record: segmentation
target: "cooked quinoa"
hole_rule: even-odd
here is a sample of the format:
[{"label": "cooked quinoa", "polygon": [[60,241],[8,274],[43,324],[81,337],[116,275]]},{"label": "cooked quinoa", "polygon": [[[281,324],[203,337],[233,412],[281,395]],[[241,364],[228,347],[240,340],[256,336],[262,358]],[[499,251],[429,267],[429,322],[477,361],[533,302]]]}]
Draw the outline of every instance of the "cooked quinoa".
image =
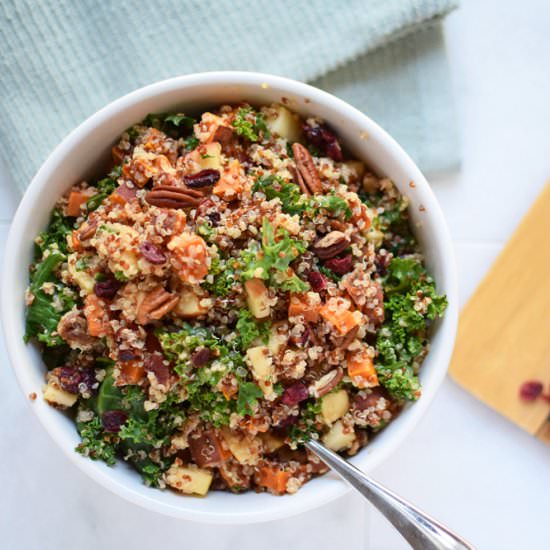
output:
[{"label": "cooked quinoa", "polygon": [[363,162],[349,158],[331,129],[317,118],[302,119],[283,106],[225,106],[194,119],[181,113],[151,115],[125,132],[112,150],[113,166],[109,174],[95,183],[79,182],[57,202],[49,228],[36,239],[36,254],[25,299],[28,307],[26,339],[38,343],[48,370],[43,397],[55,407],[70,410],[82,440],[76,451],[112,465],[119,458],[133,465],[149,485],[202,496],[210,490],[268,491],[274,494],[295,493],[306,481],[328,470],[302,443],[312,437],[344,455],[354,455],[409,402],[421,394],[417,373],[428,350],[429,324],[444,312],[447,300],[436,291],[409,226],[407,200],[388,179],[370,173]]}]

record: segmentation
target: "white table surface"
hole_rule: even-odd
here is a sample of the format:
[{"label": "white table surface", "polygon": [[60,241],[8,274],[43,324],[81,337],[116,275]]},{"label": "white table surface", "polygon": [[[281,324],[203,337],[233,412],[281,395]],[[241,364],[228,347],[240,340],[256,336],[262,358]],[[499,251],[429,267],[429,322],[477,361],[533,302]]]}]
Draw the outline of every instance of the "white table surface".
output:
[{"label": "white table surface", "polygon": [[[550,113],[550,2],[546,0],[464,0],[461,10],[451,15],[446,22],[448,48],[458,109],[458,121],[463,141],[463,164],[460,173],[430,178],[445,212],[456,247],[462,304],[466,301],[550,175],[549,133]],[[386,522],[357,496],[349,495],[332,504],[291,519],[248,527],[208,526],[167,518],[143,510],[100,488],[72,465],[39,426],[9,369],[4,348],[0,347],[2,370],[0,388],[0,548],[14,550],[104,549],[199,548],[203,550],[294,548],[299,550],[350,549],[398,550],[407,546]],[[548,518],[550,506],[550,449],[512,425],[447,379],[434,403],[414,433],[384,465],[373,472],[378,479],[464,535],[480,549],[549,549]],[[19,198],[5,173],[0,170],[0,254]],[[4,259],[3,269],[9,268],[9,259]]]}]

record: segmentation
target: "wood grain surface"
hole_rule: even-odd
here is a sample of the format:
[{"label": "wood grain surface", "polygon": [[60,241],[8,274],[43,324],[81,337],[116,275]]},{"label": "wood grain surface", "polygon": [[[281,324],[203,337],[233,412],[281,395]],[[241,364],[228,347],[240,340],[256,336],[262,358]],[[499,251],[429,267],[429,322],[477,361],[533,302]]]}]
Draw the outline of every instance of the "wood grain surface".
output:
[{"label": "wood grain surface", "polygon": [[460,319],[457,341],[450,369],[451,376],[467,390],[530,433],[550,444],[550,404],[542,398],[529,403],[518,399],[518,389],[524,381],[534,379],[543,381],[547,393],[550,387],[550,181],[516,231],[462,312]]}]

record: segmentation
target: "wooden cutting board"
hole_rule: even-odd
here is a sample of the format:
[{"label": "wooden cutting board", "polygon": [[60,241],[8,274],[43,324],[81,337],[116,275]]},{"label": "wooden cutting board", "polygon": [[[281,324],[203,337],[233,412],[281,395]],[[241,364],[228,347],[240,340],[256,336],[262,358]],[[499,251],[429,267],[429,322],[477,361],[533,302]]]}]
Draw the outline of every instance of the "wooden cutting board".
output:
[{"label": "wooden cutting board", "polygon": [[529,403],[518,399],[519,386],[527,380],[539,380],[544,383],[546,394],[550,388],[550,181],[516,231],[464,309],[461,314],[456,345],[449,373],[464,388],[533,435],[550,444],[550,405],[543,398]]}]

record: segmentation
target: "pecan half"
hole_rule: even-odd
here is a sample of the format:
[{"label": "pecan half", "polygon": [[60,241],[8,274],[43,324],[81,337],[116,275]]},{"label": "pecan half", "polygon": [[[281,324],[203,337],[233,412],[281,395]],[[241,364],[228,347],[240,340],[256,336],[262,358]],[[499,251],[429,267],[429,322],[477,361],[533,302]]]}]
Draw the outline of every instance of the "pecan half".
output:
[{"label": "pecan half", "polygon": [[177,209],[190,208],[196,206],[203,198],[203,193],[199,190],[170,186],[159,185],[154,188],[146,194],[145,199],[149,204],[162,208],[172,208]]},{"label": "pecan half", "polygon": [[179,301],[179,296],[173,294],[166,291],[163,287],[159,286],[145,296],[138,308],[136,319],[137,323],[144,325],[156,320],[160,319],[170,312],[176,306]]},{"label": "pecan half", "polygon": [[81,310],[71,310],[62,317],[59,322],[57,327],[57,331],[62,339],[73,349],[89,350],[98,343],[98,339],[89,335],[87,328],[87,322]]},{"label": "pecan half", "polygon": [[96,231],[98,224],[97,220],[90,220],[83,223],[77,231],[77,240],[81,243],[93,237]]},{"label": "pecan half", "polygon": [[290,165],[287,168],[289,172],[290,172],[295,183],[299,186],[302,193],[308,196],[312,196],[310,192],[305,184],[304,180],[299,172],[294,166]]},{"label": "pecan half", "polygon": [[311,194],[319,194],[323,192],[321,181],[312,157],[308,149],[299,143],[293,143],[292,148],[297,169],[297,173],[301,177],[305,186]]},{"label": "pecan half", "polygon": [[332,231],[320,239],[311,247],[312,251],[321,259],[327,259],[332,258],[340,254],[350,246],[350,240],[342,231]]},{"label": "pecan half", "polygon": [[316,398],[319,398],[325,395],[334,389],[343,378],[343,371],[341,367],[336,368],[323,376],[309,387],[309,394]]}]

